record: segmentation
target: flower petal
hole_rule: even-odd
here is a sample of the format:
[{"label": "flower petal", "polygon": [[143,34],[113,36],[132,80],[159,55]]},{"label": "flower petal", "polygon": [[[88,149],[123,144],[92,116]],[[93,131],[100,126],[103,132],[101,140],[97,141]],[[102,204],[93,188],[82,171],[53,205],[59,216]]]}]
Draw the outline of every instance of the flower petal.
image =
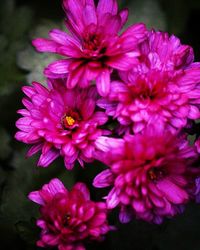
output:
[{"label": "flower petal", "polygon": [[114,187],[109,193],[106,199],[106,201],[108,209],[112,209],[116,207],[119,203],[118,194],[117,196],[116,190]]},{"label": "flower petal", "polygon": [[101,172],[101,173],[96,176],[93,182],[93,186],[95,186],[97,188],[101,188],[110,186],[113,182],[114,180],[113,175],[111,171],[111,170],[108,169]]},{"label": "flower petal", "polygon": [[96,81],[97,89],[99,94],[104,97],[107,96],[110,90],[110,74],[109,70],[104,70],[98,77]]}]

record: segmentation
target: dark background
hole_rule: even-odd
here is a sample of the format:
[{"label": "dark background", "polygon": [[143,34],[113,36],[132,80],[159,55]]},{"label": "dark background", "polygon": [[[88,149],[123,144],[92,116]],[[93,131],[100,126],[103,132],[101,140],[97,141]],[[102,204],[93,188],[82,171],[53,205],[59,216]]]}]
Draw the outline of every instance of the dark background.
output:
[{"label": "dark background", "polygon": [[[35,225],[35,221],[38,215],[38,208],[25,197],[31,191],[39,188],[53,177],[59,177],[69,188],[75,181],[80,180],[86,182],[92,191],[92,199],[98,199],[103,195],[102,191],[92,189],[91,182],[96,173],[101,172],[101,168],[96,162],[88,167],[86,171],[77,167],[71,172],[67,172],[64,168],[62,160],[58,160],[47,169],[40,169],[36,167],[37,156],[30,159],[25,159],[25,153],[28,148],[12,139],[16,131],[15,124],[17,117],[16,110],[22,107],[21,102],[22,94],[20,89],[23,84],[27,84],[33,79],[38,82],[42,77],[42,68],[47,64],[48,56],[38,55],[30,46],[30,40],[38,35],[46,35],[47,30],[56,26],[60,27],[64,14],[62,10],[60,0],[0,0],[0,125],[0,250],[36,250],[35,242],[39,237],[39,230]],[[121,225],[117,223],[119,230],[109,234],[106,240],[100,244],[88,244],[88,249],[129,250],[200,250],[200,205],[190,203],[186,208],[185,213],[171,220],[166,220],[162,225],[158,226],[135,220],[127,225]],[[129,23],[143,20],[151,28],[160,29],[179,36],[182,42],[191,45],[194,49],[196,61],[200,59],[199,51],[200,39],[199,17],[200,13],[200,0],[137,0],[133,1],[127,0],[122,0],[118,3],[123,7],[129,7],[130,13]],[[110,219],[114,225],[117,220],[117,210]]]}]

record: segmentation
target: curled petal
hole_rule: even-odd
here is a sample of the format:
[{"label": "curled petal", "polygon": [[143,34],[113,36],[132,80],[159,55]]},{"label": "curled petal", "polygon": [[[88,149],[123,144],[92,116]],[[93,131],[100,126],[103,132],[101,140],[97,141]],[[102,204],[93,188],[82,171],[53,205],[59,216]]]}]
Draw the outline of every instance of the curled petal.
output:
[{"label": "curled petal", "polygon": [[93,182],[93,185],[98,188],[106,187],[110,186],[113,182],[114,181],[112,172],[110,172],[112,171],[108,169],[101,172],[101,173],[96,176]]}]

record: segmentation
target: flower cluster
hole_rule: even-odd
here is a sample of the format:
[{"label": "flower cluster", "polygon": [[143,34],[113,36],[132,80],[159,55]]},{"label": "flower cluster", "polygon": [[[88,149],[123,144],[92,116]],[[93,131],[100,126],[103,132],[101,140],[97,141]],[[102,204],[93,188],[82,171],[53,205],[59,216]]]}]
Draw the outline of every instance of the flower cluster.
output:
[{"label": "flower cluster", "polygon": [[92,240],[101,240],[113,227],[108,225],[107,216],[116,206],[120,208],[119,218],[122,223],[128,223],[131,219],[138,218],[153,223],[160,224],[165,217],[169,218],[183,211],[186,203],[193,199],[199,202],[200,184],[200,169],[198,165],[198,152],[200,152],[200,138],[192,145],[188,140],[188,131],[200,117],[200,63],[194,61],[194,53],[190,46],[181,44],[178,38],[163,32],[147,29],[144,24],[135,24],[122,31],[128,16],[128,9],[118,11],[117,0],[99,0],[97,4],[92,0],[63,0],[63,6],[66,16],[66,25],[68,32],[55,29],[49,32],[49,38],[37,38],[32,42],[37,51],[55,53],[65,58],[53,62],[43,70],[49,86],[45,87],[35,81],[31,86],[22,87],[26,97],[22,100],[25,107],[17,112],[23,116],[15,123],[19,130],[16,134],[16,139],[30,145],[29,156],[41,151],[38,166],[47,167],[59,156],[63,156],[66,169],[71,170],[77,162],[83,167],[96,159],[106,165],[107,169],[96,176],[93,182],[95,188],[111,187],[105,202],[94,202],[90,200],[88,190],[84,184],[78,182],[69,192],[58,179],[54,179],[39,191],[32,192],[28,198],[41,205],[41,217],[36,224],[42,229],[41,238],[37,246],[45,247],[57,246],[59,250],[85,250],[83,243]]}]

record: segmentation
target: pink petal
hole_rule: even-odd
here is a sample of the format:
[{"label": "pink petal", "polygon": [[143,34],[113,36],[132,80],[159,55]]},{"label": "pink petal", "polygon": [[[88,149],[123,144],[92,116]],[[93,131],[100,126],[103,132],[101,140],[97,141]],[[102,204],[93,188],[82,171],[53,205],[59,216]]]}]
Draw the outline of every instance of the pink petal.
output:
[{"label": "pink petal", "polygon": [[173,119],[172,117],[171,123],[174,127],[179,128],[181,128],[185,126],[187,122],[188,121],[184,118],[182,118],[174,117]]},{"label": "pink petal", "polygon": [[132,53],[128,53],[117,56],[110,57],[110,59],[105,63],[109,66],[116,69],[123,71],[127,71],[131,69],[138,61],[136,58],[139,54],[134,52]]},{"label": "pink petal", "polygon": [[52,163],[59,155],[59,151],[54,149],[52,149],[45,154],[41,154],[41,156],[40,157],[37,165],[42,167],[46,167]]},{"label": "pink petal", "polygon": [[16,127],[24,132],[30,132],[32,129],[30,125],[32,121],[33,120],[28,117],[24,117],[19,119],[18,119],[16,123]]},{"label": "pink petal", "polygon": [[72,46],[76,45],[78,48],[80,45],[79,41],[75,39],[71,36],[65,32],[57,29],[54,29],[49,32],[49,37],[50,35],[51,39],[58,43],[66,46],[68,45]]},{"label": "pink petal", "polygon": [[98,92],[101,96],[107,96],[110,90],[110,74],[109,70],[104,70],[98,77],[96,81],[97,88]]},{"label": "pink petal", "polygon": [[61,74],[57,74],[50,71],[48,67],[46,67],[43,72],[46,77],[52,80],[55,79],[61,78],[59,79],[66,78],[67,77],[67,73]]},{"label": "pink petal", "polygon": [[190,108],[188,116],[189,119],[199,119],[200,117],[200,112],[199,108],[198,108],[195,106],[191,105]]},{"label": "pink petal", "polygon": [[145,206],[144,201],[140,200],[133,200],[132,205],[132,206],[136,211],[136,212],[140,213],[144,213],[146,211],[146,207]]},{"label": "pink petal", "polygon": [[106,201],[108,209],[112,209],[116,207],[119,203],[118,194],[117,196],[116,190],[114,187],[109,193],[106,199]]},{"label": "pink petal", "polygon": [[84,73],[84,67],[80,66],[80,67],[73,71],[70,71],[68,76],[67,83],[66,81],[67,88],[71,89],[75,87],[77,84],[77,83],[81,81],[82,77],[82,76]]},{"label": "pink petal", "polygon": [[88,120],[92,115],[94,112],[96,105],[95,101],[91,99],[89,99],[85,101],[80,108],[82,116],[85,119],[83,120]]},{"label": "pink petal", "polygon": [[110,13],[114,15],[116,15],[118,10],[118,8],[116,0],[99,0],[97,7],[97,12],[99,16],[99,19],[103,14],[107,13]]},{"label": "pink petal", "polygon": [[73,169],[75,162],[78,158],[79,151],[77,150],[73,155],[69,156],[65,156],[64,160],[65,166],[65,167],[69,170]]},{"label": "pink petal", "polygon": [[92,120],[97,122],[99,125],[103,125],[107,122],[108,118],[108,116],[103,112],[94,112],[96,113],[92,116]]},{"label": "pink petal", "polygon": [[28,110],[24,109],[21,109],[17,111],[17,113],[22,115],[23,116],[30,116],[30,112]]},{"label": "pink petal", "polygon": [[94,217],[90,222],[93,227],[98,227],[102,225],[104,222],[105,224],[106,218],[106,213],[100,213],[94,216]]},{"label": "pink petal", "polygon": [[59,179],[55,178],[53,179],[47,184],[43,186],[42,190],[46,191],[53,196],[58,193],[66,193],[67,190],[63,184]]},{"label": "pink petal", "polygon": [[43,205],[45,204],[45,202],[41,196],[40,197],[40,192],[38,191],[34,191],[30,193],[29,192],[28,198],[32,201],[38,204]]},{"label": "pink petal", "polygon": [[74,189],[76,189],[80,191],[83,195],[85,199],[86,200],[90,200],[90,195],[89,191],[87,187],[84,183],[76,183],[73,188]]},{"label": "pink petal", "polygon": [[38,143],[40,144],[37,144],[31,147],[28,151],[26,155],[28,157],[32,156],[33,155],[42,149],[43,143]]},{"label": "pink petal", "polygon": [[63,153],[67,156],[69,156],[69,157],[74,155],[76,153],[76,149],[72,143],[73,142],[69,142],[65,144],[62,148]]},{"label": "pink petal", "polygon": [[102,21],[101,22],[103,27],[104,25],[104,32],[107,34],[111,34],[109,35],[115,34],[119,32],[122,26],[122,24],[120,16],[114,16],[110,14],[106,14],[106,16],[105,14]]},{"label": "pink petal", "polygon": [[165,204],[165,203],[162,198],[159,197],[153,194],[150,194],[151,201],[153,202],[156,207],[160,207],[163,208]]},{"label": "pink petal", "polygon": [[57,52],[62,55],[65,56],[73,58],[79,58],[81,57],[81,53],[80,49],[74,46],[75,45],[71,45],[65,46],[67,45],[63,46],[62,46],[58,48]]},{"label": "pink petal", "polygon": [[176,185],[170,181],[166,179],[163,180],[158,182],[157,186],[159,190],[160,190],[167,199],[175,204],[180,204],[185,203],[188,199],[188,195],[184,190],[180,188]]},{"label": "pink petal", "polygon": [[21,88],[23,89],[22,90],[25,94],[27,96],[30,98],[35,94],[36,94],[36,92],[34,88],[30,86],[25,86]]},{"label": "pink petal", "polygon": [[97,24],[97,19],[96,12],[94,6],[90,5],[86,5],[83,11],[83,20],[86,26],[90,25],[91,24]]},{"label": "pink petal", "polygon": [[69,66],[71,62],[72,61],[68,60],[62,59],[64,60],[58,60],[54,62],[49,65],[48,66],[48,70],[53,73],[56,74],[64,74],[68,73],[69,69]]},{"label": "pink petal", "polygon": [[36,223],[37,223],[37,226],[43,229],[46,229],[46,222],[44,220],[40,219],[38,219]]},{"label": "pink petal", "polygon": [[121,29],[126,22],[127,22],[128,18],[128,9],[124,9],[120,11],[119,14],[121,18],[122,25]]},{"label": "pink petal", "polygon": [[22,101],[23,105],[29,110],[31,110],[33,107],[34,109],[34,107],[31,101],[30,102],[27,98],[23,98]]},{"label": "pink petal", "polygon": [[33,40],[32,43],[35,48],[40,52],[49,52],[56,53],[57,51],[58,44],[55,42],[47,39],[41,38],[40,38]]},{"label": "pink petal", "polygon": [[124,206],[122,207],[121,207],[119,215],[119,219],[121,223],[127,223],[131,221],[129,220],[131,220],[133,216],[131,211],[129,210],[131,209],[129,209]]},{"label": "pink petal", "polygon": [[49,245],[50,246],[56,246],[59,242],[60,237],[58,236],[47,234],[49,235],[46,234],[42,236],[42,241]]},{"label": "pink petal", "polygon": [[34,88],[37,92],[37,93],[47,97],[49,94],[49,90],[41,84],[37,82],[33,82],[32,84],[34,87]]},{"label": "pink petal", "polygon": [[82,20],[82,16],[84,8],[84,3],[82,0],[76,1],[78,0],[64,0],[63,3],[64,8],[68,19],[67,20],[70,28],[70,25],[72,29],[77,33],[82,33],[84,29],[83,21]]},{"label": "pink petal", "polygon": [[102,136],[100,137],[96,140],[95,145],[98,149],[104,152],[106,152],[110,151],[111,148],[122,148],[124,145],[124,140],[122,139],[110,138]]},{"label": "pink petal", "polygon": [[92,206],[93,207],[89,207],[88,209],[84,214],[84,221],[88,221],[89,220],[93,217],[95,212],[95,208]]},{"label": "pink petal", "polygon": [[145,24],[141,23],[139,23],[134,25],[133,25],[128,28],[123,34],[122,32],[121,38],[123,39],[125,47],[128,49],[133,48],[139,43],[143,41],[146,38],[147,34],[147,30]]},{"label": "pink petal", "polygon": [[200,153],[200,139],[198,139],[195,143],[196,149],[197,147],[197,152]]},{"label": "pink petal", "polygon": [[111,170],[108,169],[101,172],[101,173],[96,176],[93,182],[93,186],[97,188],[101,188],[110,186],[113,182],[114,180],[113,175],[111,171]]}]

